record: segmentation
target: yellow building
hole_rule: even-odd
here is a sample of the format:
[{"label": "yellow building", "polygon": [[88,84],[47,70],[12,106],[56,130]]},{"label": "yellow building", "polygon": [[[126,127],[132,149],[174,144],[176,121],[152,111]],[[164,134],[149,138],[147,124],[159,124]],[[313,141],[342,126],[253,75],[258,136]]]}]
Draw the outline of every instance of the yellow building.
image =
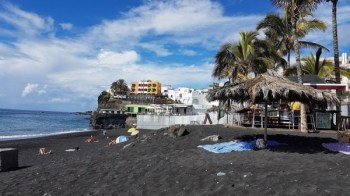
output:
[{"label": "yellow building", "polygon": [[156,95],[160,95],[161,93],[161,85],[158,81],[146,80],[148,81],[144,81],[138,82],[140,81],[135,81],[131,83],[131,94],[143,94]]}]

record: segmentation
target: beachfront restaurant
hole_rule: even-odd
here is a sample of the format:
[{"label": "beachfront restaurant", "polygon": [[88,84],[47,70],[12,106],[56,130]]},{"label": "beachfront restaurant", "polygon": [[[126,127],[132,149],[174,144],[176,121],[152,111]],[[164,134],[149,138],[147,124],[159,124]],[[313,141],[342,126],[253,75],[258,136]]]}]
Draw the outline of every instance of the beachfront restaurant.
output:
[{"label": "beachfront restaurant", "polygon": [[[268,110],[267,117],[267,122],[268,127],[281,127],[290,128],[294,129],[299,128],[300,120],[300,103],[298,102],[285,103],[279,102],[281,103],[273,103]],[[326,110],[322,110],[305,105],[306,109],[307,126],[309,130],[335,130],[337,129],[336,120],[336,116],[338,112],[344,115],[342,111],[337,111],[333,108],[329,108]],[[238,112],[244,115],[242,125],[248,126],[263,127],[264,120],[264,116],[263,105],[258,104],[242,110]],[[339,84],[327,83],[322,79],[316,76],[312,75],[303,76],[304,86],[310,86],[316,89],[328,91],[343,90],[347,89],[345,84]],[[286,77],[290,80],[296,82],[296,77]]]},{"label": "beachfront restaurant", "polygon": [[[267,123],[268,127],[276,127],[292,129],[298,129],[300,122],[300,102],[292,102],[285,104],[273,104],[268,108],[267,117]],[[306,109],[307,113],[306,112],[307,123],[308,129],[313,131],[320,130],[337,130],[336,122],[336,118],[337,110],[332,110]],[[264,127],[264,114],[265,114],[264,110],[263,105],[256,105],[237,112],[243,116],[243,120],[242,124],[245,126]]]}]

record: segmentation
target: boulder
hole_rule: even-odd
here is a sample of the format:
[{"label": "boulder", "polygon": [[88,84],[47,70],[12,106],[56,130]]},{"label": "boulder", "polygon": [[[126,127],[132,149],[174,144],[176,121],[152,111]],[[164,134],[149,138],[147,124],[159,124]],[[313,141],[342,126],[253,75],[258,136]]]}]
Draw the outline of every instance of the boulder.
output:
[{"label": "boulder", "polygon": [[182,126],[178,125],[173,125],[169,127],[166,134],[163,134],[168,136],[171,137],[179,137],[184,136],[190,133],[188,131],[185,127],[186,126],[180,125]]}]

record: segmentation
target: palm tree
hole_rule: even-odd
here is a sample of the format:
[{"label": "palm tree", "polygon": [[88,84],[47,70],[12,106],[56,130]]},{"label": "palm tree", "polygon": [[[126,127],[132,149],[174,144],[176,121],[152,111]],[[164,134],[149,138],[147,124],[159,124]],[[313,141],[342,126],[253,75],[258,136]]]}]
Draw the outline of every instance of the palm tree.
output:
[{"label": "palm tree", "polygon": [[[301,58],[302,62],[303,62],[302,69],[302,73],[303,75],[307,74],[311,74],[316,75],[322,78],[326,78],[330,79],[335,78],[335,67],[333,63],[328,61],[327,62],[325,58],[321,61],[322,48],[319,48],[317,51],[315,56],[310,52],[309,56],[308,56]],[[345,68],[340,67],[340,75],[346,77],[350,79],[350,70]],[[293,67],[286,69],[284,75],[287,76],[296,75],[296,67]]]},{"label": "palm tree", "polygon": [[102,91],[98,97],[98,104],[101,105],[99,104],[104,104],[108,102],[110,98],[110,94],[106,91]]},{"label": "palm tree", "polygon": [[[337,21],[337,4],[338,0],[325,0],[328,2],[332,2],[332,23],[333,41],[334,59],[334,70],[335,74],[336,82],[340,84],[341,80],[340,75],[339,55],[338,42]],[[336,90],[336,92],[339,99],[341,96],[341,92],[340,90]],[[336,105],[336,110],[339,111],[341,110],[341,105],[339,104]],[[341,113],[337,113],[337,123],[339,122]]]},{"label": "palm tree", "polygon": [[303,63],[302,70],[303,74],[311,74],[316,75],[322,78],[329,77],[330,77],[333,71],[334,71],[334,67],[333,63],[329,62],[324,59],[322,60],[324,61],[320,62],[320,57],[323,49],[319,48],[316,53],[316,56],[315,56],[310,52],[309,56],[305,57],[304,57],[301,59],[304,64]]},{"label": "palm tree", "polygon": [[[322,53],[322,49],[320,48],[319,47],[315,57],[312,53],[307,57],[303,57],[302,60],[305,63],[302,67],[303,74],[312,74],[317,75],[322,78],[334,78],[335,74],[335,66],[332,62],[326,61],[326,59],[321,60],[320,62],[320,57]],[[350,70],[344,68],[340,68],[340,75],[344,76],[350,79]]]},{"label": "palm tree", "polygon": [[215,57],[215,66],[212,75],[214,77],[221,79],[228,77],[232,83],[238,82],[246,79],[248,74],[248,73],[252,72],[256,74],[263,73],[269,68],[273,67],[274,63],[272,57],[271,59],[273,48],[267,41],[257,39],[258,32],[255,31],[251,32],[240,32],[241,39],[237,42],[233,43],[227,43],[221,46]]},{"label": "palm tree", "polygon": [[[285,14],[282,16],[276,13],[271,13],[266,16],[263,20],[259,22],[257,26],[257,30],[265,29],[265,34],[268,40],[271,40],[278,52],[282,55],[287,55],[287,67],[282,68],[290,68],[290,56],[293,49],[293,45],[290,16],[285,8]],[[323,31],[328,27],[324,21],[310,18],[312,17],[312,13],[308,11],[304,11],[297,22],[297,26],[296,32],[299,39],[305,37],[310,31],[319,30]],[[316,43],[311,42],[307,41],[299,41],[301,46],[306,47],[316,47],[314,48],[324,47]]]},{"label": "palm tree", "polygon": [[114,94],[127,94],[129,91],[129,89],[124,79],[120,79],[116,81],[111,84],[111,87],[110,87]]},{"label": "palm tree", "polygon": [[[290,14],[291,28],[292,33],[293,47],[295,52],[295,56],[297,67],[297,73],[298,81],[301,85],[302,83],[302,78],[300,54],[300,45],[299,40],[297,34],[297,22],[300,18],[303,12],[307,11],[309,12],[314,10],[321,1],[322,0],[271,0],[272,3],[277,6],[286,9],[288,14]],[[306,114],[305,108],[303,104],[301,104],[300,114],[301,118],[301,131],[306,133],[307,129]]]}]

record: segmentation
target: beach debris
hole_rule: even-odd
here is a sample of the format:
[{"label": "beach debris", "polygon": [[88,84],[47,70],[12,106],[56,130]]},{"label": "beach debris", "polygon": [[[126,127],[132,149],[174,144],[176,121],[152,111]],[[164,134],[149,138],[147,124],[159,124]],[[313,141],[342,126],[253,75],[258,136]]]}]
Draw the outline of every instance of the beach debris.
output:
[{"label": "beach debris", "polygon": [[51,150],[47,151],[46,152],[46,148],[39,148],[39,152],[38,155],[41,155],[52,154],[52,151]]},{"label": "beach debris", "polygon": [[68,149],[64,150],[67,152],[71,152],[80,150],[79,146],[74,148]]},{"label": "beach debris", "polygon": [[227,174],[224,172],[219,172],[218,171],[217,176],[225,176]]},{"label": "beach debris", "polygon": [[243,177],[244,178],[246,178],[253,175],[253,173],[249,172],[248,172],[244,174]]},{"label": "beach debris", "polygon": [[127,145],[123,146],[123,149],[125,149],[131,146],[135,146],[135,142],[130,142],[132,143],[126,144]]},{"label": "beach debris", "polygon": [[212,141],[216,142],[220,139],[223,138],[219,135],[212,135],[208,136],[204,138],[201,139],[201,141]]}]

